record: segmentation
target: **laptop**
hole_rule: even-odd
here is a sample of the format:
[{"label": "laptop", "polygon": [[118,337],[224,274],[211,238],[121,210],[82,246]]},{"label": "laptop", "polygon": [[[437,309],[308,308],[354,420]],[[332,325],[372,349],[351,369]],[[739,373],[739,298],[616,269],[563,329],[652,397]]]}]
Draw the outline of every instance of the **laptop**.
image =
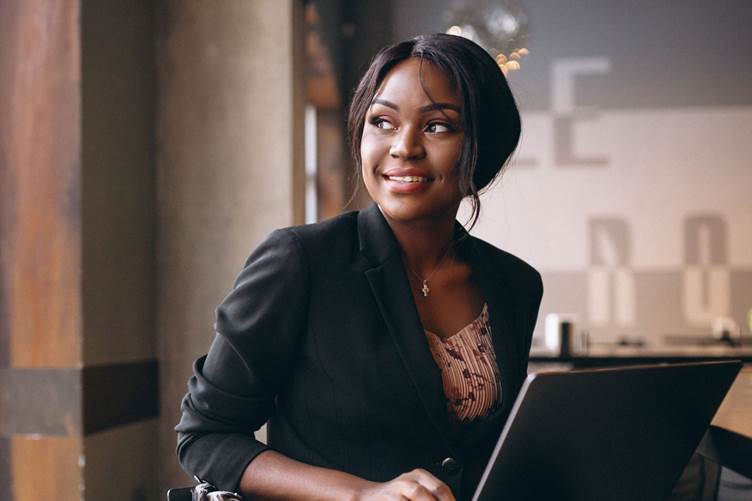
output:
[{"label": "laptop", "polygon": [[528,376],[511,412],[473,497],[473,501],[559,500],[564,501],[638,501],[665,500],[694,452],[742,365],[739,360],[536,373]]}]

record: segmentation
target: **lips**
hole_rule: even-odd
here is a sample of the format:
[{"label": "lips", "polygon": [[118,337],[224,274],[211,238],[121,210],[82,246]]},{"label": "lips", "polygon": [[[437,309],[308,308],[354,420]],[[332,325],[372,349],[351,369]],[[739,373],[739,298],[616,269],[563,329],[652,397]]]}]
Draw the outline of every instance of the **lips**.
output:
[{"label": "lips", "polygon": [[434,180],[427,172],[421,169],[411,168],[401,168],[397,169],[390,169],[384,172],[382,176],[388,189],[393,193],[406,194],[414,193],[422,191],[428,188]]},{"label": "lips", "polygon": [[395,168],[387,170],[382,174],[383,178],[390,181],[401,183],[427,183],[433,181],[433,178],[427,172],[422,169],[411,167],[406,168]]}]

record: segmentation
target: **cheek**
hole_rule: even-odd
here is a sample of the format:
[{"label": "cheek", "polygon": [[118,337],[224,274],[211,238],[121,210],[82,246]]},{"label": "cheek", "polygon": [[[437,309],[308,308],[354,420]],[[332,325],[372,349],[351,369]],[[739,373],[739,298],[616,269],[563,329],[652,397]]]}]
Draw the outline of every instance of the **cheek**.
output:
[{"label": "cheek", "polygon": [[371,164],[371,157],[369,148],[366,142],[362,140],[360,148],[360,156],[361,160],[362,168],[365,174],[366,166]]},{"label": "cheek", "polygon": [[380,142],[367,133],[364,133],[361,139],[360,150],[361,162],[364,176],[369,173],[378,165],[379,161],[380,152],[382,148]]},{"label": "cheek", "polygon": [[367,188],[370,187],[373,182],[374,174],[374,162],[372,150],[368,146],[366,142],[362,142],[360,150],[361,160],[361,170],[360,175]]},{"label": "cheek", "polygon": [[441,152],[441,163],[444,167],[446,172],[446,177],[456,179],[459,175],[459,163],[461,155],[462,144],[461,143],[456,147],[452,146],[447,148]]},{"label": "cheek", "polygon": [[372,183],[371,179],[372,177],[371,170],[365,159],[362,159],[361,172],[360,171],[361,178],[364,184],[368,187]]}]

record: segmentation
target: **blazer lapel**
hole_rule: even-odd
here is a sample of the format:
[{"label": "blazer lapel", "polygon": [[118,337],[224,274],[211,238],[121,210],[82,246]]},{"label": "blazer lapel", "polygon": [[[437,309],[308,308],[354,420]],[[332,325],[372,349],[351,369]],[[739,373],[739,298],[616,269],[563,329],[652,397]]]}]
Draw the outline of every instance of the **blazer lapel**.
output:
[{"label": "blazer lapel", "polygon": [[430,421],[449,446],[453,445],[453,428],[449,420],[440,372],[432,357],[414,301],[396,240],[376,204],[359,213],[358,223],[361,252],[375,265],[365,272],[376,302],[401,359],[420,400],[427,411]]},{"label": "blazer lapel", "polygon": [[461,242],[458,248],[461,255],[471,266],[472,280],[479,286],[488,306],[492,338],[502,385],[502,405],[489,415],[471,423],[462,430],[461,439],[464,448],[469,449],[487,446],[489,434],[494,436],[500,432],[513,405],[521,383],[520,375],[519,344],[515,336],[517,324],[514,298],[503,277],[503,270],[494,269],[490,264],[490,257],[483,256],[479,247],[458,222],[456,229],[456,237]]},{"label": "blazer lapel", "polygon": [[503,277],[503,270],[493,269],[489,266],[490,260],[482,255],[477,245],[473,241],[471,236],[463,240],[462,252],[470,264],[472,272],[472,280],[479,286],[488,306],[492,337],[502,384],[502,407],[504,416],[510,410],[521,383],[520,376],[520,347],[515,335],[518,331],[517,327],[515,300]]}]

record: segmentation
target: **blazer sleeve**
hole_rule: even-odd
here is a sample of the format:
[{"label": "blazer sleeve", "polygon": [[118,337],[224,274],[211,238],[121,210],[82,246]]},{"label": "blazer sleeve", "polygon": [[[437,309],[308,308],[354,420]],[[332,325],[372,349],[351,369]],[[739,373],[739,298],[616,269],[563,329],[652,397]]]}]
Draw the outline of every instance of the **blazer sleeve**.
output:
[{"label": "blazer sleeve", "polygon": [[207,355],[198,359],[194,365],[194,374],[188,381],[188,391],[181,404],[182,417],[175,429],[178,433],[177,455],[182,466],[188,473],[212,483],[221,489],[236,491],[247,464],[269,447],[255,439],[254,434],[267,420],[274,410],[274,398],[283,384],[293,362],[306,324],[308,288],[308,269],[306,257],[297,235],[290,229],[276,231],[252,253],[236,281],[232,291],[216,310],[216,335]]}]

